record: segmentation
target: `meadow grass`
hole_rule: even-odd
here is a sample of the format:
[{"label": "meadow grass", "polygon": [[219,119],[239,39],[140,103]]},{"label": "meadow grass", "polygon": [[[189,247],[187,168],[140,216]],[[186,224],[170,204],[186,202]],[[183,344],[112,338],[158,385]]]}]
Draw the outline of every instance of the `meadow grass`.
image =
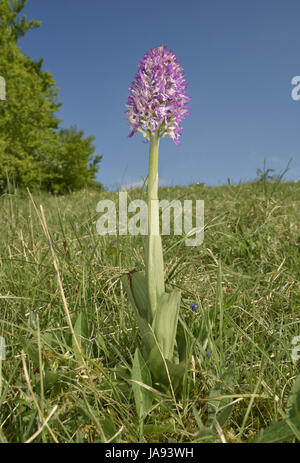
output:
[{"label": "meadow grass", "polygon": [[[0,399],[0,441],[5,442],[223,442],[248,442],[263,428],[284,418],[288,395],[299,371],[299,362],[293,362],[291,356],[291,340],[300,333],[300,183],[258,181],[244,184],[213,187],[197,184],[187,187],[160,188],[159,199],[203,199],[205,203],[205,232],[203,244],[197,247],[186,247],[181,236],[163,236],[163,244],[167,284],[182,291],[180,324],[187,329],[191,359],[180,396],[160,392],[153,384],[153,405],[142,426],[137,413],[130,380],[133,357],[140,338],[134,317],[120,280],[123,273],[144,268],[143,236],[98,236],[96,229],[96,203],[102,199],[118,199],[118,193],[87,190],[59,197],[46,194],[14,190],[0,197],[0,334],[6,341],[6,360],[2,360],[2,377]],[[42,218],[40,204],[43,208],[61,283],[60,288]],[[129,190],[128,199],[146,199],[143,190]],[[68,320],[68,313],[79,343],[79,347],[74,341]],[[294,442],[297,435],[292,435],[287,441]],[[190,304],[197,304],[197,310],[191,310]]]}]

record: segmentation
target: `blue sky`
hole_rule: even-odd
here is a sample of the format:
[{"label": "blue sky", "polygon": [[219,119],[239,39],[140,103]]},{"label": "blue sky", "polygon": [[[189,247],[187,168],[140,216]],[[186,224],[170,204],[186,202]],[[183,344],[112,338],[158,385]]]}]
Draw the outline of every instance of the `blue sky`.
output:
[{"label": "blue sky", "polygon": [[176,146],[169,138],[162,138],[160,147],[159,175],[163,185],[186,185],[198,181],[211,185],[226,183],[229,176],[234,183],[256,178],[256,168],[262,168],[265,158],[268,167],[281,171],[292,157],[291,167],[285,178],[291,180],[300,179],[300,102],[291,98],[291,79],[300,73],[300,37],[299,32],[300,2],[296,0],[275,1],[271,0],[110,0],[29,0],[24,11],[28,19],[42,20],[41,28],[29,32],[18,42],[23,52],[35,59],[44,58],[44,66],[54,77],[60,90],[60,98],[63,105],[58,115],[64,127],[76,124],[85,134],[95,136],[96,153],[104,155],[97,178],[108,188],[138,182],[147,175],[149,145],[143,143],[144,139],[140,133],[128,139],[129,127],[124,113],[130,87],[140,60],[149,49],[164,44],[176,54],[189,82],[187,93],[190,97],[191,115],[184,120],[180,147]]}]

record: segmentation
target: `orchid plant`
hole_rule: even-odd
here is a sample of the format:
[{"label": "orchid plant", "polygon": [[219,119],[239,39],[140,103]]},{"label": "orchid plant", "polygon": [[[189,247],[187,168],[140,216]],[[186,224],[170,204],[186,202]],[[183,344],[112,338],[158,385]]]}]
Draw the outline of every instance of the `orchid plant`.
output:
[{"label": "orchid plant", "polygon": [[167,386],[171,383],[174,388],[179,388],[185,371],[187,358],[185,336],[184,330],[178,323],[178,319],[181,295],[179,291],[171,291],[165,287],[162,244],[159,228],[158,173],[159,142],[161,137],[168,136],[178,145],[182,129],[180,124],[189,113],[187,103],[190,99],[186,94],[187,85],[176,55],[166,47],[161,45],[145,54],[139,64],[138,71],[132,84],[128,100],[126,113],[131,129],[130,138],[138,131],[150,142],[149,164],[147,197],[148,207],[148,232],[145,245],[145,272],[134,272],[123,277],[124,284],[136,317],[143,343],[143,357],[149,368],[155,382]]}]

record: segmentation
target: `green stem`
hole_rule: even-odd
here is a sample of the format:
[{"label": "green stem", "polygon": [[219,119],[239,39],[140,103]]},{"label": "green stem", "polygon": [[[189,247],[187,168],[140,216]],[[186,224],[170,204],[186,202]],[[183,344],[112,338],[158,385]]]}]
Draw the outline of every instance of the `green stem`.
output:
[{"label": "green stem", "polygon": [[149,168],[148,179],[148,234],[146,238],[145,255],[146,274],[148,297],[150,313],[150,321],[153,322],[156,312],[158,298],[164,293],[164,272],[163,257],[161,239],[159,232],[159,214],[158,191],[158,164],[159,142],[160,137],[157,130],[150,138]]},{"label": "green stem", "polygon": [[148,235],[159,235],[159,213],[158,204],[155,202],[158,201],[158,167],[159,145],[159,138],[157,133],[155,132],[152,136],[150,140],[149,166],[148,179]]}]

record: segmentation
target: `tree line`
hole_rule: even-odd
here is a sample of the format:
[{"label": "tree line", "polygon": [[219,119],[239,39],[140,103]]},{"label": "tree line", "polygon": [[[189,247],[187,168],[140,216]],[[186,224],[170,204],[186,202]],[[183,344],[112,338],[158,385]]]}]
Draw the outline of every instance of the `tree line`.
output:
[{"label": "tree line", "polygon": [[43,59],[35,61],[21,52],[18,42],[28,31],[39,27],[42,23],[36,20],[26,21],[26,17],[20,14],[28,0],[0,0],[0,76],[5,80],[5,99],[0,99],[0,192],[6,191],[8,183],[14,182],[18,186],[44,190],[58,194],[62,194],[89,186],[96,186],[101,188],[101,184],[95,180],[102,157],[95,154],[94,136],[84,137],[84,132],[75,126],[64,128],[58,126],[62,122],[56,115],[61,105],[58,98],[58,89],[52,74],[42,69]]}]

